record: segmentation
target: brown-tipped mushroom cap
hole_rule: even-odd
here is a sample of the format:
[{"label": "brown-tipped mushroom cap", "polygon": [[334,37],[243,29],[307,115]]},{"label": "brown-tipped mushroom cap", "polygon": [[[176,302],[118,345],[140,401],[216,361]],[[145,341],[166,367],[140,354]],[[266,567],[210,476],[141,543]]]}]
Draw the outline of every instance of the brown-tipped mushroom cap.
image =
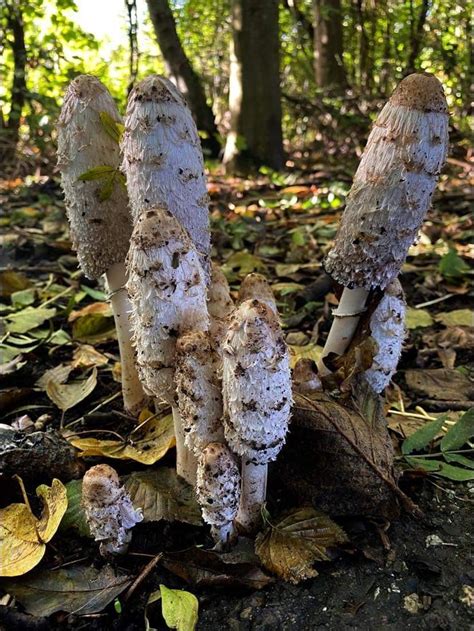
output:
[{"label": "brown-tipped mushroom cap", "polygon": [[[62,177],[62,185],[65,195],[67,216],[69,220],[73,247],[77,252],[79,263],[86,276],[96,279],[117,263],[123,263],[127,253],[132,227],[125,187],[121,184],[118,170],[120,163],[120,151],[118,143],[107,132],[101,117],[102,112],[120,124],[121,119],[114,101],[106,88],[97,78],[87,75],[81,75],[72,81],[67,90],[58,123],[58,164]],[[110,167],[110,172],[97,179],[82,179],[78,177],[98,167]]]},{"label": "brown-tipped mushroom cap", "polygon": [[380,114],[370,135],[350,192],[333,248],[326,257],[324,264],[326,270],[333,278],[346,287],[357,287],[369,290],[375,287],[385,288],[398,275],[409,248],[415,239],[429,207],[440,171],[445,161],[448,147],[448,121],[447,108],[441,84],[431,74],[409,75],[402,81]]},{"label": "brown-tipped mushroom cap", "polygon": [[188,232],[200,256],[204,271],[209,275],[210,235],[207,187],[202,153],[198,132],[190,111],[178,90],[169,80],[153,74],[137,84],[130,94],[125,119],[125,130],[122,141],[124,171],[126,175],[134,222],[147,209],[157,206],[168,209]]},{"label": "brown-tipped mushroom cap", "polygon": [[276,301],[272,290],[266,278],[262,275],[258,273],[250,273],[243,280],[240,287],[238,297],[238,305],[249,299],[256,299],[267,304],[276,314],[277,312]]}]

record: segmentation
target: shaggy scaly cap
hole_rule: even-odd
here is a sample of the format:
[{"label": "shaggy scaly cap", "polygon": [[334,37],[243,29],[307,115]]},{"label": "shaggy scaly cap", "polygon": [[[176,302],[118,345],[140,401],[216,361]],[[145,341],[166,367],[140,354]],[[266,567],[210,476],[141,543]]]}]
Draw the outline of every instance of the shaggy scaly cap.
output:
[{"label": "shaggy scaly cap", "polygon": [[61,173],[72,240],[82,270],[87,277],[94,279],[106,272],[113,264],[123,262],[127,254],[132,227],[126,190],[116,175],[110,197],[101,202],[98,196],[105,183],[103,179],[87,181],[79,180],[79,176],[96,167],[109,166],[118,170],[120,163],[119,145],[108,134],[100,118],[101,111],[107,113],[114,121],[121,122],[121,118],[109,92],[97,78],[83,74],[72,81],[67,90],[58,124],[58,165]]},{"label": "shaggy scaly cap", "polygon": [[441,84],[434,76],[427,74],[413,74],[403,79],[381,112],[368,139],[367,145],[356,173],[333,248],[329,253],[324,264],[326,271],[337,281],[347,287],[360,287],[369,290],[378,286],[383,289],[398,275],[409,248],[415,239],[429,207],[439,174],[445,162],[448,146],[448,114],[446,101]]},{"label": "shaggy scaly cap", "polygon": [[237,513],[240,497],[240,476],[238,467],[234,457],[227,447],[223,443],[215,442],[209,444],[202,452],[199,458],[197,477],[197,497],[201,507],[204,520],[214,528],[218,529],[232,523]]},{"label": "shaggy scaly cap", "polygon": [[275,459],[284,444],[287,431],[292,400],[289,355],[278,320],[272,309],[266,304],[257,300],[247,300],[238,307],[231,317],[228,331],[223,347],[223,386],[225,435],[228,443],[232,450],[255,464],[266,464]]},{"label": "shaggy scaly cap", "polygon": [[131,92],[128,103],[122,144],[123,154],[123,165],[135,222],[144,210],[157,206],[168,209],[188,232],[201,258],[201,262],[207,276],[209,272],[210,236],[207,188],[201,146],[197,130],[190,111],[176,87],[169,80],[154,74],[140,82]]},{"label": "shaggy scaly cap", "polygon": [[223,414],[222,399],[222,385],[218,375],[221,371],[221,361],[213,346],[208,332],[192,331],[177,339],[177,361],[175,377],[179,411],[186,435],[185,441],[186,445],[197,457],[210,442],[223,442],[224,434],[222,418]]},{"label": "shaggy scaly cap", "polygon": [[193,244],[174,216],[166,210],[155,208],[144,212],[138,219],[133,232],[127,264],[129,275],[127,289],[132,305],[131,321],[137,355],[137,366],[143,384],[151,395],[164,398],[171,403],[175,400],[173,379],[175,364],[176,341],[179,336],[191,330],[202,331],[209,329],[209,321],[206,302],[206,288],[203,270]]},{"label": "shaggy scaly cap", "polygon": [[405,321],[406,305],[404,293],[400,282],[396,278],[386,289],[384,295],[371,317],[370,322],[371,336],[377,344],[377,352],[373,359],[372,367],[364,374],[374,390],[378,393],[384,392],[396,370],[400,357],[405,336]]},{"label": "shaggy scaly cap", "polygon": [[134,508],[129,495],[121,485],[116,471],[108,465],[102,464],[93,467],[87,471],[83,478],[82,493],[82,504],[88,524],[95,541],[101,541],[100,548],[101,554],[105,556],[112,554],[120,554],[125,552],[131,539],[131,529],[144,518],[141,513]]},{"label": "shaggy scaly cap", "polygon": [[256,273],[249,273],[242,282],[239,290],[238,299],[238,304],[250,299],[256,299],[270,307],[274,313],[278,314],[275,298],[272,290],[267,280],[263,275]]}]

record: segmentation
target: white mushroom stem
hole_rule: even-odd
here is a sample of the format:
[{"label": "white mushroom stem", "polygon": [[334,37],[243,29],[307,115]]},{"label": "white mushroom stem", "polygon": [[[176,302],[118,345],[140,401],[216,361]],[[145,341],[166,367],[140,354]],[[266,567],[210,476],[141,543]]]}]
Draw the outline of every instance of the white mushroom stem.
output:
[{"label": "white mushroom stem", "polygon": [[129,495],[120,482],[117,472],[108,465],[102,464],[93,467],[87,471],[83,478],[82,493],[82,504],[87,522],[95,540],[100,542],[100,555],[107,557],[111,555],[124,554],[127,550],[131,537],[131,529],[143,519],[141,511],[134,508]]},{"label": "white mushroom stem", "polygon": [[242,480],[241,495],[241,499],[236,520],[239,525],[246,531],[250,531],[261,521],[261,510],[266,498],[268,468],[268,464],[256,464],[242,457],[241,474]]},{"label": "white mushroom stem", "polygon": [[209,443],[203,450],[199,458],[196,490],[199,503],[200,503],[204,520],[211,525],[211,533],[218,549],[225,549],[235,537],[234,521],[236,516],[239,504],[241,479],[235,458],[225,444],[218,442]]},{"label": "white mushroom stem", "polygon": [[127,279],[125,263],[115,263],[106,273],[106,278],[117,334],[121,363],[121,377],[124,406],[131,415],[138,415],[142,409],[146,406],[148,399],[144,392],[140,381],[135,363],[135,355],[131,340],[131,330],[129,318],[131,307],[125,286]]},{"label": "white mushroom stem", "polygon": [[333,312],[334,319],[320,359],[317,363],[319,374],[323,376],[331,373],[330,369],[324,364],[324,358],[330,354],[334,354],[340,356],[344,353],[351,341],[357,328],[360,318],[365,309],[366,303],[369,293],[366,289],[360,288],[348,289],[350,288],[344,288],[338,307]]},{"label": "white mushroom stem", "polygon": [[224,426],[226,439],[231,449],[242,457],[243,493],[238,521],[245,530],[252,531],[258,526],[261,506],[265,499],[267,464],[276,459],[286,439],[292,400],[289,355],[276,314],[267,304],[256,300],[246,300],[232,314],[223,348],[223,376]]}]

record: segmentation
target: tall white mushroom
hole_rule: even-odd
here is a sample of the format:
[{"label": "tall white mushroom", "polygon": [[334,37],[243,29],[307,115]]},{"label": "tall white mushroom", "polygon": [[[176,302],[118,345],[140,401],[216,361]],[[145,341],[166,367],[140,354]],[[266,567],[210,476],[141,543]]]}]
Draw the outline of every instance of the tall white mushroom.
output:
[{"label": "tall white mushroom", "polygon": [[130,94],[125,121],[125,130],[122,143],[124,169],[135,222],[144,210],[155,207],[165,208],[171,212],[188,232],[200,256],[208,280],[209,278],[210,236],[207,187],[201,147],[197,129],[190,111],[178,90],[169,80],[154,74],[137,84]]},{"label": "tall white mushroom", "polygon": [[211,282],[208,289],[208,307],[209,315],[211,320],[210,325],[211,338],[215,341],[215,344],[218,349],[227,329],[226,319],[234,309],[234,303],[230,294],[230,290],[228,282],[222,270],[216,263],[212,262],[211,273]]},{"label": "tall white mushroom", "polygon": [[276,458],[284,443],[288,427],[292,399],[289,355],[277,316],[267,304],[256,300],[247,300],[240,305],[231,316],[227,335],[223,347],[223,387],[225,436],[230,448],[242,458],[242,487],[240,507],[237,521],[247,530],[252,530],[259,522],[262,506],[266,496],[267,464]]},{"label": "tall white mushroom", "polygon": [[370,319],[370,334],[377,346],[377,351],[373,359],[372,366],[365,372],[365,376],[374,390],[378,393],[384,392],[396,370],[400,357],[405,336],[405,322],[406,304],[403,290],[400,281],[396,279],[387,286],[385,292]]},{"label": "tall white mushroom", "polygon": [[377,287],[384,289],[397,277],[429,207],[439,174],[446,158],[448,146],[448,109],[442,86],[434,76],[429,74],[412,74],[402,80],[378,117],[357,170],[333,248],[327,256],[324,265],[326,270],[344,289],[318,368],[323,375],[330,371],[323,361],[330,353],[343,354],[353,336],[370,291]]},{"label": "tall white mushroom", "polygon": [[202,451],[199,457],[197,475],[197,497],[201,507],[204,520],[211,525],[211,533],[219,549],[225,549],[235,536],[234,522],[239,506],[241,480],[238,467],[235,458],[225,444],[218,442],[214,442],[207,445]]},{"label": "tall white mushroom", "polygon": [[[113,99],[103,84],[94,76],[82,75],[73,80],[67,89],[58,123],[58,165],[61,173],[72,240],[82,270],[87,277],[95,280],[105,273],[116,325],[121,360],[124,407],[132,414],[138,413],[146,403],[146,397],[140,384],[135,366],[128,319],[129,303],[124,287],[126,280],[125,263],[132,227],[129,213],[127,194],[119,173],[120,155],[118,140],[113,138],[107,130],[107,117],[119,124],[121,119]],[[86,178],[79,177],[90,172]]]},{"label": "tall white mushroom", "polygon": [[155,397],[165,399],[173,408],[177,448],[177,473],[194,484],[196,463],[191,453],[184,445],[184,431],[175,400],[174,376],[176,361],[176,344],[178,337],[190,331],[206,331],[209,327],[209,318],[207,310],[205,276],[197,253],[190,239],[177,220],[169,211],[159,208],[146,210],[138,219],[133,232],[127,261],[129,277],[127,287],[132,306],[131,320],[139,374],[147,392]]}]

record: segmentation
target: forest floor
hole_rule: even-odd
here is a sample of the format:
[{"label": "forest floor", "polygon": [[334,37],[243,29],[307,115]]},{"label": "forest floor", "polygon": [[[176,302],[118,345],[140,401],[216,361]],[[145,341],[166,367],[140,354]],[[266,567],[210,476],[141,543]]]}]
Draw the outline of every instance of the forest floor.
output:
[{"label": "forest floor", "polygon": [[[402,489],[422,508],[421,520],[403,513],[393,520],[348,516],[335,519],[348,535],[348,543],[330,553],[331,562],[316,563],[319,575],[293,586],[258,569],[253,553],[243,550],[242,556],[223,564],[204,551],[212,545],[206,529],[197,525],[189,505],[186,523],[150,522],[137,525],[129,554],[115,564],[118,572],[143,579],[127,601],[123,595],[107,600],[103,610],[81,615],[81,611],[48,613],[52,594],[34,597],[31,586],[22,591],[31,576],[63,568],[103,567],[94,542],[77,534],[81,527],[69,516],[74,530],[59,530],[36,571],[0,583],[0,629],[165,629],[159,601],[147,606],[147,597],[161,585],[187,589],[199,597],[199,630],[313,630],[318,628],[467,630],[474,626],[474,566],[472,552],[474,485],[473,443],[449,461],[440,450],[442,435],[474,405],[474,338],[472,273],[473,251],[472,187],[467,161],[458,157],[450,163],[419,241],[411,250],[401,278],[409,304],[407,337],[399,371],[387,395],[386,413]],[[0,403],[3,410],[0,431],[0,509],[23,498],[10,476],[22,476],[35,511],[34,490],[39,483],[51,484],[51,476],[37,463],[21,459],[5,463],[1,433],[14,426],[17,441],[62,427],[77,448],[86,449],[84,441],[92,437],[96,455],[83,457],[88,466],[107,460],[124,476],[150,468],[132,449],[133,422],[121,412],[119,368],[113,321],[102,286],[81,276],[69,239],[62,198],[56,178],[6,180],[0,198],[3,208],[2,225],[0,364]],[[328,329],[330,309],[337,301],[321,270],[322,256],[334,236],[351,178],[351,171],[314,169],[287,175],[263,173],[251,180],[212,175],[209,186],[215,260],[221,263],[233,289],[248,272],[258,271],[268,276],[278,301],[287,340],[294,358],[317,357]],[[400,448],[408,436],[442,417],[444,428],[413,450],[411,459]],[[139,439],[162,465],[173,465],[168,445],[141,434]],[[55,476],[65,483],[81,474],[74,466]],[[63,583],[61,597],[66,602],[74,585]],[[158,562],[148,576],[140,575],[149,560]],[[107,440],[119,436],[119,451]],[[73,387],[82,376],[82,390]]]}]

